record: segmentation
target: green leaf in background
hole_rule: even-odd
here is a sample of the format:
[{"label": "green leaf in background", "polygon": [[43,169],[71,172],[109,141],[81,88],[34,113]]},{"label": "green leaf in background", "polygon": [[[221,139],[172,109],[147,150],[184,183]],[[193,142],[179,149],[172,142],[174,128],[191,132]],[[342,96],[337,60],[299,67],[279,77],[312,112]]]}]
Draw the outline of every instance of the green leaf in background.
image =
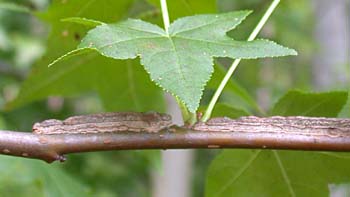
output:
[{"label": "green leaf in background", "polygon": [[[250,115],[249,113],[242,109],[236,108],[231,106],[227,104],[221,103],[217,103],[214,108],[212,115],[212,118],[217,117],[223,117],[238,118],[243,116],[247,116]],[[201,106],[200,109],[200,111],[204,111],[206,108],[206,106]]]},{"label": "green leaf in background", "polygon": [[[6,156],[0,156],[0,196],[14,196],[18,197],[33,196],[53,197],[70,196],[90,196],[88,188],[79,182],[55,165],[48,165],[44,162],[25,159],[14,158]],[[20,176],[12,176],[17,173]]]},{"label": "green leaf in background", "polygon": [[271,111],[271,115],[296,116],[296,115],[305,116],[328,117],[336,117],[343,107],[347,101],[348,93],[343,91],[336,92],[318,93],[306,93],[299,91],[294,90],[290,91],[284,96],[280,99]]},{"label": "green leaf in background", "polygon": [[339,117],[346,118],[350,118],[350,92],[348,92],[348,98],[347,102],[343,108],[339,115]]},{"label": "green leaf in background", "polygon": [[[329,196],[330,188],[331,185],[344,184],[350,183],[350,156],[347,154],[340,154],[321,152],[316,152],[264,150],[226,150],[221,153],[212,163],[208,170],[206,188],[206,197],[235,196],[266,197],[292,196],[305,197],[313,196],[324,197]],[[283,116],[292,115],[294,116],[302,114],[305,116],[336,116],[347,101],[347,92],[311,93],[303,93],[292,91],[285,95],[275,107],[276,110],[274,114]],[[285,109],[278,111],[282,113],[277,113],[277,109]],[[331,99],[335,103],[328,103]],[[312,99],[316,102],[307,102]],[[335,107],[328,107],[334,104]],[[306,102],[301,102],[303,98]],[[327,109],[326,113],[324,109]]]},{"label": "green leaf in background", "polygon": [[3,10],[13,11],[17,12],[26,13],[30,13],[30,10],[26,7],[12,3],[4,2],[0,2],[0,11]]},{"label": "green leaf in background", "polygon": [[82,18],[78,17],[69,17],[71,18],[67,18],[60,20],[63,22],[68,22],[84,25],[88,27],[93,28],[99,25],[103,25],[105,23],[91,19]]},{"label": "green leaf in background", "polygon": [[51,68],[47,68],[47,65],[62,54],[75,48],[85,34],[89,30],[86,26],[60,21],[63,19],[74,17],[80,17],[92,19],[96,21],[114,22],[128,16],[128,9],[133,6],[134,1],[130,0],[116,1],[103,0],[87,2],[83,0],[65,1],[55,0],[45,13],[36,14],[42,19],[51,24],[51,32],[48,39],[48,51],[33,69],[30,75],[23,85],[17,98],[6,106],[10,109],[15,108],[36,100],[43,99],[51,95],[74,96],[83,92],[96,91],[100,96],[107,111],[123,110],[144,111],[154,110],[155,111],[164,111],[164,104],[162,91],[151,82],[147,74],[137,61],[112,61],[95,53],[87,56],[79,56],[56,67]]},{"label": "green leaf in background", "polygon": [[[256,102],[254,98],[249,94],[247,90],[242,87],[237,81],[232,78],[231,78],[224,88],[223,94],[228,94],[228,97],[234,101],[234,106],[244,107],[242,108],[246,110],[249,111],[255,110],[254,111],[260,112],[261,110],[259,106]],[[215,64],[214,67],[215,70],[210,80],[207,85],[207,88],[213,89],[216,90],[216,89],[220,84],[226,73],[226,71],[223,66],[219,64]]]},{"label": "green leaf in background", "polygon": [[[184,0],[169,0],[171,1],[167,1],[168,8],[169,10],[170,20],[174,20],[181,17],[198,14],[211,13],[215,13],[217,12],[216,8],[217,2],[217,0],[190,0],[192,1]],[[156,6],[160,8],[160,1],[158,0],[147,0],[151,3]]]},{"label": "green leaf in background", "polygon": [[206,197],[246,196],[253,197],[277,197],[286,196],[309,197],[311,196],[324,197],[329,197],[329,187],[331,184],[350,183],[350,159],[333,156],[326,153],[308,152],[286,151],[248,150],[238,150],[236,151],[224,151],[214,160],[209,169],[207,177]]},{"label": "green leaf in background", "polygon": [[6,128],[6,125],[4,120],[1,114],[0,115],[0,129]]},{"label": "green leaf in background", "polygon": [[[248,59],[266,57],[270,57],[292,55],[296,55],[296,51],[281,46],[273,42],[265,40],[259,40],[248,42],[236,41],[226,36],[226,32],[233,29],[243,21],[250,12],[248,10],[214,15],[200,15],[181,18],[172,23],[169,28],[169,33],[155,25],[140,20],[132,19],[109,25],[101,25],[90,31],[82,41],[78,48],[82,50],[85,49],[95,49],[103,55],[107,57],[118,59],[132,59],[138,56],[141,57],[141,63],[150,75],[152,80],[157,84],[182,100],[191,112],[195,112],[199,106],[200,101],[205,84],[209,80],[213,70],[213,57],[226,57]],[[69,54],[63,57],[69,57]]]}]

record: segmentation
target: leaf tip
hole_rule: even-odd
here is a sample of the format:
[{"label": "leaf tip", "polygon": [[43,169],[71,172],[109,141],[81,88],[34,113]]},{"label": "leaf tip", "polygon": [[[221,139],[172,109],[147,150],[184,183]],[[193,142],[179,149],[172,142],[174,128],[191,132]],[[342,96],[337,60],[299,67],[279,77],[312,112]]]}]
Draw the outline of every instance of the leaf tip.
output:
[{"label": "leaf tip", "polygon": [[84,18],[78,17],[70,17],[68,18],[64,18],[59,21],[63,22],[67,22],[74,23],[82,25],[89,27],[93,27],[91,28],[98,26],[106,24],[104,23],[103,22],[91,19]]},{"label": "leaf tip", "polygon": [[67,53],[64,55],[56,59],[51,63],[47,66],[50,67],[58,63],[59,62],[60,62],[74,56],[86,53],[94,49],[88,48],[80,48],[76,49]]},{"label": "leaf tip", "polygon": [[289,49],[291,50],[291,55],[297,56],[298,54],[299,53],[295,50],[293,49]]}]

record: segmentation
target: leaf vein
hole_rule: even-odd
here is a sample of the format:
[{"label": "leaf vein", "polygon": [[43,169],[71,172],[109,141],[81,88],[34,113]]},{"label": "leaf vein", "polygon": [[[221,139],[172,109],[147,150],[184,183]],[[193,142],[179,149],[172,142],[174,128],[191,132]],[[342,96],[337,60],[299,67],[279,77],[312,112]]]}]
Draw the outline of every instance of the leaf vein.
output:
[{"label": "leaf vein", "polygon": [[296,197],[296,195],[291,183],[291,182],[285,168],[284,167],[282,162],[276,150],[273,150],[274,155],[278,165],[280,168],[283,178],[285,181],[291,196],[294,197]]},{"label": "leaf vein", "polygon": [[257,150],[249,159],[246,163],[247,164],[243,165],[241,169],[239,169],[235,176],[230,180],[219,190],[215,196],[219,196],[220,195],[231,185],[242,175],[255,160],[258,156],[260,154],[261,150]]}]

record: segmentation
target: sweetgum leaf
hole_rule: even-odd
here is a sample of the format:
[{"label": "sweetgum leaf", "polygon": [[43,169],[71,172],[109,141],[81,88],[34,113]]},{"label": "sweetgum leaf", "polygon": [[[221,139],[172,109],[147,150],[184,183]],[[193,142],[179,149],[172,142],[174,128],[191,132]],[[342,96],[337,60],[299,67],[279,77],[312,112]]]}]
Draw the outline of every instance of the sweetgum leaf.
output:
[{"label": "sweetgum leaf", "polygon": [[[329,196],[331,185],[349,183],[350,181],[350,156],[348,153],[344,154],[323,152],[319,152],[267,150],[224,150],[212,163],[207,174],[206,197],[241,196],[247,196],[256,197],[267,196],[271,197],[288,196],[298,196],[303,197],[314,196],[325,197]],[[276,105],[273,111],[273,115],[288,116],[295,116],[299,115],[310,116],[321,116],[334,117],[340,112],[341,108],[347,101],[347,92],[309,93],[305,93],[298,91],[289,91]]]},{"label": "sweetgum leaf", "polygon": [[101,25],[90,31],[82,41],[78,48],[89,48],[94,49],[101,53],[102,55],[116,59],[132,59],[138,56],[141,57],[141,63],[150,75],[152,80],[167,91],[180,98],[191,112],[195,112],[199,105],[203,90],[213,71],[213,57],[226,57],[248,59],[255,58],[291,55],[296,55],[296,51],[281,46],[273,42],[265,40],[259,40],[248,42],[236,41],[226,35],[226,32],[232,30],[243,21],[250,12],[248,11],[239,11],[230,13],[218,14],[200,15],[181,18],[170,25],[168,32],[155,25],[136,19],[130,19],[115,24]]},{"label": "sweetgum leaf", "polygon": [[57,164],[49,165],[40,161],[28,160],[6,156],[0,156],[0,196],[19,196],[17,197],[25,196],[48,196],[52,197],[57,196],[92,196],[91,189],[78,180],[73,176],[69,174],[59,167]]},{"label": "sweetgum leaf", "polygon": [[213,161],[208,172],[206,191],[206,197],[213,197],[239,196],[262,197],[271,197],[290,196],[307,197],[312,196],[325,197],[329,197],[329,186],[333,184],[350,183],[350,159],[345,155],[344,157],[329,153],[319,152],[281,151],[255,150],[225,150]]},{"label": "sweetgum leaf", "polygon": [[88,27],[95,27],[99,25],[103,25],[105,23],[96,20],[83,18],[77,17],[70,17],[68,18],[67,18],[60,20],[64,22],[68,22],[84,25]]},{"label": "sweetgum leaf", "polygon": [[278,101],[275,105],[271,112],[272,115],[278,115],[291,116],[295,115],[306,116],[331,117],[336,117],[343,107],[347,101],[348,93],[344,91],[338,91],[319,93],[306,93],[301,91],[295,90],[291,90]]},{"label": "sweetgum leaf", "polygon": [[222,103],[217,103],[214,108],[212,115],[212,117],[223,117],[238,118],[243,116],[247,116],[252,115],[242,109],[230,106],[230,105]]},{"label": "sweetgum leaf", "polygon": [[348,97],[347,102],[344,106],[341,112],[340,111],[339,117],[346,118],[350,118],[350,92],[348,92]]},{"label": "sweetgum leaf", "polygon": [[3,10],[13,11],[23,13],[28,13],[32,12],[28,8],[17,4],[5,2],[0,2],[0,11]]},{"label": "sweetgum leaf", "polygon": [[[261,112],[261,110],[259,106],[253,97],[249,94],[247,90],[243,87],[233,78],[231,78],[226,85],[222,94],[223,96],[220,98],[225,97],[224,95],[227,94],[226,98],[227,97],[228,97],[234,101],[233,106],[238,107],[238,106],[243,109],[247,111],[252,111]],[[219,64],[215,64],[214,67],[215,70],[210,80],[207,84],[207,89],[211,89],[214,90],[219,86],[227,71],[223,66]]]},{"label": "sweetgum leaf", "polygon": [[[198,14],[202,14],[213,13],[217,12],[217,0],[193,0],[189,1],[168,1],[167,3],[170,15],[170,20],[173,20],[181,17]],[[147,1],[156,6],[160,9],[161,9],[160,1],[158,0],[149,0]]]}]

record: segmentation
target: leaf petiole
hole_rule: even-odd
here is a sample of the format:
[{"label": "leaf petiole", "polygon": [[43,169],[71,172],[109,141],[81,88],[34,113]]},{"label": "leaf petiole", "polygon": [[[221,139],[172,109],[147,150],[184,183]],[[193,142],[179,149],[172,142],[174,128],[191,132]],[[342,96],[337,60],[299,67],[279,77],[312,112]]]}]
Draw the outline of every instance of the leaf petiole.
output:
[{"label": "leaf petiole", "polygon": [[[216,91],[211,100],[201,120],[202,122],[206,122],[211,116],[213,110],[223,90],[227,83],[230,79],[241,60],[242,59],[235,59]],[[277,6],[279,4],[280,0],[273,0],[273,1],[261,19],[248,38],[247,41],[253,41],[261,30]]]},{"label": "leaf petiole", "polygon": [[182,115],[183,121],[188,124],[192,125],[196,123],[197,121],[197,115],[194,113],[189,112],[189,110],[187,108],[179,98],[175,96],[177,102],[180,108]]}]

